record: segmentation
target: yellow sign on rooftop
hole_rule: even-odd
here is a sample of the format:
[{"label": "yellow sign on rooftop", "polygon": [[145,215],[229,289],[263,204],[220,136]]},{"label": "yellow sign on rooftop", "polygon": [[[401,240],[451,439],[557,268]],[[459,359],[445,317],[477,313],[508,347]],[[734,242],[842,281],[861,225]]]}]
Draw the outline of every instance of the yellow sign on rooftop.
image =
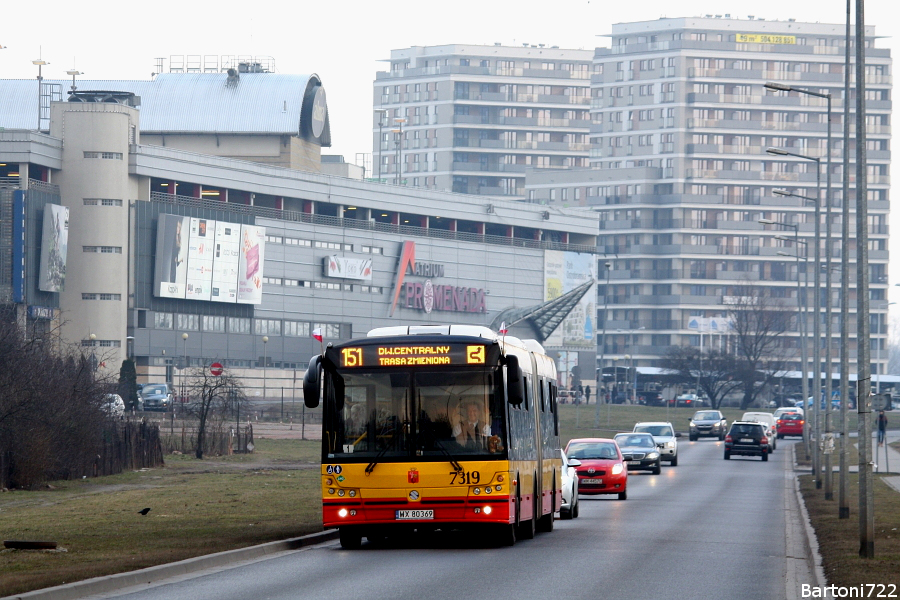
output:
[{"label": "yellow sign on rooftop", "polygon": [[796,44],[796,36],[762,34],[746,34],[738,33],[736,37],[735,41],[739,43],[752,43],[775,44]]}]

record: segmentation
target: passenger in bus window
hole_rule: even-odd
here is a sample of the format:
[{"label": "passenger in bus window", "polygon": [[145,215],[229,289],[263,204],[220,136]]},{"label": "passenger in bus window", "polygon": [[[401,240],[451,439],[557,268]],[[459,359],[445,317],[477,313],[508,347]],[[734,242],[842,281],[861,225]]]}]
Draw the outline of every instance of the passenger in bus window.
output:
[{"label": "passenger in bus window", "polygon": [[491,428],[489,424],[489,419],[484,418],[480,403],[473,401],[465,403],[460,415],[460,421],[454,426],[453,435],[459,444],[470,450],[480,450],[486,448],[487,439],[491,436]]}]

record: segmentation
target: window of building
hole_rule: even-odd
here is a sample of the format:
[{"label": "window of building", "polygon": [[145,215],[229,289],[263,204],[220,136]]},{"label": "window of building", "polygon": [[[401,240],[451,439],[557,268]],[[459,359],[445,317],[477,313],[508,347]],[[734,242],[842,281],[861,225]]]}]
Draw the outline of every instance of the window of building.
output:
[{"label": "window of building", "polygon": [[156,312],[154,315],[154,328],[159,329],[173,329],[173,317],[172,313],[166,313]]},{"label": "window of building", "polygon": [[292,321],[286,320],[283,324],[284,335],[294,337],[308,337],[310,334],[310,327],[308,322]]},{"label": "window of building", "polygon": [[84,198],[82,203],[86,206],[123,206],[123,201],[120,199],[112,199],[90,198]]},{"label": "window of building", "polygon": [[314,329],[320,329],[324,338],[336,339],[340,338],[340,324],[332,323],[314,323],[313,326]]},{"label": "window of building", "polygon": [[201,318],[201,326],[203,331],[212,332],[225,332],[225,316],[215,316],[203,315]]},{"label": "window of building", "polygon": [[175,328],[179,330],[199,330],[199,320],[198,315],[177,313],[175,316]]},{"label": "window of building", "polygon": [[123,153],[119,152],[93,152],[85,151],[83,155],[85,159],[110,159],[123,160]]},{"label": "window of building", "polygon": [[249,318],[228,317],[227,321],[228,331],[230,333],[250,333],[251,325],[251,319]]},{"label": "window of building", "polygon": [[276,319],[254,319],[254,333],[257,335],[281,335],[282,328],[281,325],[281,321]]}]

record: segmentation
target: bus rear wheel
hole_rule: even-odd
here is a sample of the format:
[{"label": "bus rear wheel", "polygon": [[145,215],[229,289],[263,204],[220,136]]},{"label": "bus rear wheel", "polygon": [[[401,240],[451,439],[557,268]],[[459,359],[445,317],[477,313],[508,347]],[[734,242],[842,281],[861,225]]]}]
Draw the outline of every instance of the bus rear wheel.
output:
[{"label": "bus rear wheel", "polygon": [[362,534],[360,530],[354,527],[340,527],[339,530],[340,543],[342,548],[347,549],[357,549],[361,547]]}]

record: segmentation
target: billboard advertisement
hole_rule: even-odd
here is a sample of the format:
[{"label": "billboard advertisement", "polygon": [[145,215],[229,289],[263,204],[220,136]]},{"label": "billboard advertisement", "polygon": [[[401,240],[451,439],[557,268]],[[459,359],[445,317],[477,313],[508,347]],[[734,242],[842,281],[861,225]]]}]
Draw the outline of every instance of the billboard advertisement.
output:
[{"label": "billboard advertisement", "polygon": [[[571,252],[547,250],[544,255],[544,300],[548,301],[556,298],[589,281],[595,281],[596,259],[594,255]],[[596,284],[581,299],[577,305],[544,343],[548,347],[596,349],[595,333],[596,307]]]},{"label": "billboard advertisement", "polygon": [[39,289],[48,292],[60,292],[64,290],[68,237],[69,209],[60,205],[50,204],[44,204],[44,210],[40,262]]},{"label": "billboard advertisement", "polygon": [[350,279],[362,281],[372,281],[372,259],[362,259],[348,258],[335,255],[324,258],[323,265],[324,276],[328,277]]},{"label": "billboard advertisement", "polygon": [[155,291],[157,296],[164,297],[235,303],[260,304],[261,297],[265,228],[214,220],[161,214],[158,221],[155,274]]},{"label": "billboard advertisement", "polygon": [[155,290],[157,296],[171,298],[185,298],[187,275],[187,261],[190,218],[167,214],[160,214],[158,222],[156,252],[155,277]]},{"label": "billboard advertisement", "polygon": [[237,303],[244,304],[261,304],[265,233],[265,228],[251,225],[241,225],[241,244],[239,254]]}]

